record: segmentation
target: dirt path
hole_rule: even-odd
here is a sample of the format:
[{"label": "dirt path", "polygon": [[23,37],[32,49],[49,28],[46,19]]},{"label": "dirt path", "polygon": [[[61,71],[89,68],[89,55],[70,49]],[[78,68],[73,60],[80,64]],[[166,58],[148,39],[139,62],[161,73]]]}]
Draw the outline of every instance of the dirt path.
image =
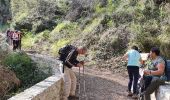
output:
[{"label": "dirt path", "polygon": [[[85,82],[86,86],[85,90],[86,92],[86,96],[83,96],[83,77],[81,73],[81,99],[79,100],[133,100],[129,97],[127,97],[127,84],[128,80],[127,73],[125,72],[114,74],[111,72],[107,70],[99,70],[95,68],[85,68]],[[75,73],[76,71],[78,76],[78,69],[74,69]],[[77,96],[78,94],[78,89],[77,91]]]},{"label": "dirt path", "polygon": [[[114,73],[110,71],[105,69],[101,69],[94,67],[85,67],[85,77],[84,75],[85,81],[85,88],[86,96],[83,95],[84,92],[83,87],[83,79],[82,68],[81,71],[80,79],[81,85],[81,91],[80,100],[134,100],[130,97],[127,97],[127,91],[128,75],[126,71],[125,71],[118,73]],[[38,57],[46,57],[44,58],[51,61],[53,60],[57,60],[55,59],[47,56],[42,55],[38,55]],[[76,74],[78,78],[78,75],[79,69],[74,67],[73,68],[73,69],[76,73]],[[78,86],[77,87],[76,95],[78,96],[79,95],[78,91]],[[79,82],[79,78],[76,79],[78,79],[77,81]],[[155,100],[157,99],[153,99],[151,100]],[[78,85],[78,82],[77,84]]]}]

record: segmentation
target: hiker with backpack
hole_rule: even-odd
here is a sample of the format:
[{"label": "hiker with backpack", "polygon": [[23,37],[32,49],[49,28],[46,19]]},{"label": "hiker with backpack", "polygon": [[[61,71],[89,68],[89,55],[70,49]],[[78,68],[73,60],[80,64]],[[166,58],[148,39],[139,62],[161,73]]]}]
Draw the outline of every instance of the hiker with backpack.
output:
[{"label": "hiker with backpack", "polygon": [[18,48],[19,44],[19,36],[18,31],[14,31],[16,32],[13,32],[12,36],[13,44],[13,51],[14,51]]},{"label": "hiker with backpack", "polygon": [[145,100],[151,100],[150,95],[151,94],[159,88],[159,86],[165,84],[166,77],[165,76],[165,63],[164,59],[160,56],[160,52],[159,48],[155,47],[153,47],[150,51],[150,56],[149,54],[151,61],[151,66],[150,64],[146,70],[144,70],[144,77],[145,89],[143,93]]},{"label": "hiker with backpack", "polygon": [[[129,77],[128,90],[128,96],[133,96],[131,97],[135,99],[138,98],[137,91],[137,84],[139,77],[139,68],[141,65],[142,59],[141,61],[141,56],[138,50],[138,47],[137,46],[133,46],[132,45],[131,50],[128,51],[123,57],[124,59],[128,59],[128,61],[127,68]],[[131,92],[131,88],[133,84],[133,93]]]},{"label": "hiker with backpack", "polygon": [[64,100],[72,99],[76,100],[74,99],[78,99],[79,98],[75,96],[76,87],[77,79],[74,72],[72,71],[72,67],[83,67],[84,63],[83,61],[79,61],[78,62],[77,57],[79,54],[84,55],[86,54],[87,50],[85,47],[78,47],[78,48],[71,45],[68,45],[64,47],[59,50],[59,55],[60,55],[59,59],[63,62],[63,66],[64,80]]}]

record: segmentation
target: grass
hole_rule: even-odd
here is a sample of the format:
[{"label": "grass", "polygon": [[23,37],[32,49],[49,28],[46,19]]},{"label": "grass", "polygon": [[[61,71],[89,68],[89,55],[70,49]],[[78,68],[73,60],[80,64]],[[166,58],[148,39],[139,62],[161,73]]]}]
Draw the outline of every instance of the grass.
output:
[{"label": "grass", "polygon": [[99,14],[97,15],[101,14],[99,15],[103,14],[107,14],[111,15],[116,9],[118,6],[120,2],[120,0],[113,0],[115,1],[111,0],[107,0],[107,4],[106,7],[102,7],[100,3],[98,4],[94,7],[95,11],[95,13]]},{"label": "grass", "polygon": [[57,41],[52,44],[51,49],[51,53],[55,55],[59,54],[58,53],[58,50],[62,47],[70,42],[70,40],[68,39],[61,39]]},{"label": "grass", "polygon": [[34,33],[29,32],[27,33],[26,34],[22,39],[22,47],[25,48],[30,48],[34,45],[35,41],[35,35],[32,34]]},{"label": "grass", "polygon": [[82,33],[89,33],[93,31],[100,23],[102,19],[103,18],[98,17],[100,18],[97,18],[93,19],[91,23],[87,25],[86,26]]}]

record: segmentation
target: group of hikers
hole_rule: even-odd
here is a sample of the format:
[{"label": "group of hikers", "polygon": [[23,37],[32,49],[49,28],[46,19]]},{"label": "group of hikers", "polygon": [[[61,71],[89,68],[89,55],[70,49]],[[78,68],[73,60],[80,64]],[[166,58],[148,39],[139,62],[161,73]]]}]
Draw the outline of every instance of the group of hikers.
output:
[{"label": "group of hikers", "polygon": [[[64,78],[64,100],[78,100],[79,98],[79,97],[75,95],[76,87],[76,83],[77,79],[74,72],[72,71],[72,67],[80,67],[84,66],[84,62],[83,61],[79,61],[77,60],[77,56],[80,54],[85,55],[87,51],[87,48],[85,47],[75,47],[71,45],[67,45],[69,46],[64,47],[59,50],[60,57],[59,59],[63,62],[63,66],[60,66],[63,68]],[[156,91],[160,85],[165,84],[165,80],[161,77],[164,75],[165,63],[164,59],[160,56],[160,52],[159,48],[155,47],[152,47],[148,56],[148,60],[150,61],[150,65],[145,64],[147,66],[144,71],[144,77],[145,83],[144,81],[145,87],[142,92],[143,98],[144,96],[143,100],[151,100],[150,95],[155,91],[156,93]],[[139,78],[141,77],[139,74],[139,68],[143,65],[144,65],[144,61],[142,60],[141,55],[139,51],[137,46],[132,46],[132,47],[123,57],[123,58],[128,60],[127,67],[129,77],[128,90],[128,95],[126,96],[130,96],[134,99],[138,99],[138,90],[137,86]],[[132,87],[133,85],[133,89]]]},{"label": "group of hikers", "polygon": [[20,31],[16,30],[12,30],[8,29],[6,32],[7,42],[9,45],[13,46],[13,51],[17,50],[15,49],[21,50],[21,43],[22,33]]},{"label": "group of hikers", "polygon": [[[132,98],[137,99],[138,99],[139,95],[138,94],[138,87],[137,89],[138,79],[141,77],[143,77],[145,87],[143,87],[141,95],[144,97],[141,99],[146,100],[151,100],[151,96],[150,96],[154,91],[156,95],[157,94],[157,90],[161,84],[162,85],[165,84],[166,79],[165,72],[166,61],[161,55],[160,57],[160,52],[159,48],[155,47],[151,48],[150,53],[149,53],[147,58],[146,61],[143,61],[140,54],[137,46],[132,46],[131,50],[130,50],[124,55],[124,59],[126,59],[127,57],[128,61],[127,68],[129,77],[128,90],[128,96],[132,96]],[[139,73],[139,68],[144,65],[143,76],[140,76]],[[133,91],[131,91],[132,85],[133,87]]]}]

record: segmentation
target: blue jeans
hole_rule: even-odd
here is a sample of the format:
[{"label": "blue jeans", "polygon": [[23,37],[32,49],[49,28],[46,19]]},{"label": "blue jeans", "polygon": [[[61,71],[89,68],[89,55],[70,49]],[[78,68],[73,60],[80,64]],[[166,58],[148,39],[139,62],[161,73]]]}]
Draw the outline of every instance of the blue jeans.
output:
[{"label": "blue jeans", "polygon": [[137,85],[139,77],[139,67],[137,66],[127,66],[127,68],[129,76],[128,90],[129,91],[131,91],[132,84],[133,82],[133,93],[136,94],[137,94]]}]

